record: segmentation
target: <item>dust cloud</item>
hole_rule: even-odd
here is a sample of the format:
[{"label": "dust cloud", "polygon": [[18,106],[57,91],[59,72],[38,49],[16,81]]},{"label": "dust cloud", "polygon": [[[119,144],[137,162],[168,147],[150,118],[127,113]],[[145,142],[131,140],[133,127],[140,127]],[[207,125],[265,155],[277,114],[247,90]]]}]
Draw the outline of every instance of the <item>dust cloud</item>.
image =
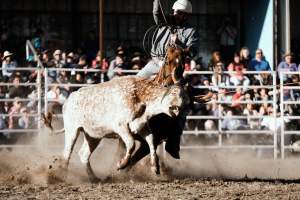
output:
[{"label": "dust cloud", "polygon": [[[274,160],[269,152],[263,152],[270,156],[257,158],[258,150],[242,150],[238,149],[232,150],[181,150],[181,160],[175,160],[170,157],[160,149],[160,157],[162,174],[158,177],[152,175],[148,161],[148,157],[139,162],[136,166],[129,170],[125,170],[117,171],[116,164],[121,156],[116,156],[118,149],[118,140],[104,139],[93,154],[91,158],[91,165],[98,177],[104,182],[153,181],[170,180],[180,178],[212,178],[232,180],[260,179],[265,180],[295,180],[300,179],[300,173],[298,169],[300,165],[300,159],[296,157],[289,158],[284,160],[279,159]],[[70,162],[68,172],[65,171],[64,164],[60,157],[62,153],[64,140],[64,135],[51,135],[49,130],[44,130],[37,136],[23,141],[19,140],[18,143],[25,143],[32,147],[10,149],[6,148],[1,148],[0,155],[1,159],[0,166],[0,184],[56,184],[60,183],[75,184],[89,183],[88,177],[84,168],[80,162],[77,152],[82,143],[82,134],[77,141]]]}]

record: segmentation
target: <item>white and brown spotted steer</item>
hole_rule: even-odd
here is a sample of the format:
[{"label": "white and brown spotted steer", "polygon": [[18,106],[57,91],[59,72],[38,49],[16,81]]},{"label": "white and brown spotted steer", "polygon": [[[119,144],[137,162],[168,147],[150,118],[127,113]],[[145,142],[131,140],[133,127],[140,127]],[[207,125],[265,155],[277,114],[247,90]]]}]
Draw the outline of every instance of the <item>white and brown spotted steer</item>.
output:
[{"label": "white and brown spotted steer", "polygon": [[[122,139],[126,147],[126,154],[117,165],[119,169],[126,167],[135,148],[134,134],[138,133],[152,116],[163,113],[173,117],[177,116],[183,105],[183,99],[182,88],[178,86],[174,86],[167,88],[155,83],[155,82],[131,76],[127,76],[114,79],[108,82],[82,88],[71,94],[63,106],[63,115],[65,135],[65,144],[63,157],[68,167],[69,162],[73,148],[80,132],[84,132],[84,140],[79,153],[81,162],[85,165],[89,177],[92,181],[97,179],[90,165],[89,159],[92,153],[98,145],[102,138],[118,136]],[[157,161],[156,149],[153,142],[153,135],[149,133],[143,136],[149,145],[152,164],[153,169],[157,171],[156,167]]]}]

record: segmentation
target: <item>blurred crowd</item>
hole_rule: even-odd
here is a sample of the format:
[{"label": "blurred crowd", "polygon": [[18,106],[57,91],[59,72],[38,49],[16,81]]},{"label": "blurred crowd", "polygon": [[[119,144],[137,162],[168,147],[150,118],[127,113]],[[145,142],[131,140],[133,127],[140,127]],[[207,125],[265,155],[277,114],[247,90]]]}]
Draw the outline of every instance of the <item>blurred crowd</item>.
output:
[{"label": "blurred crowd", "polygon": [[[250,51],[247,47],[243,47],[239,52],[234,53],[230,59],[223,60],[220,51],[214,51],[208,64],[201,63],[200,59],[194,59],[187,57],[185,60],[184,67],[186,71],[208,71],[214,73],[199,75],[187,75],[186,77],[190,83],[194,88],[194,95],[200,96],[204,104],[196,104],[191,112],[192,115],[226,116],[226,120],[222,120],[221,127],[225,130],[274,128],[271,118],[265,117],[261,119],[255,119],[250,117],[265,116],[273,116],[274,111],[279,112],[279,106],[273,107],[272,101],[275,95],[278,101],[279,95],[274,93],[273,88],[265,88],[249,89],[249,86],[274,85],[274,81],[271,73],[251,74],[247,74],[247,71],[272,71],[268,61],[266,60],[262,49],[257,49],[254,56],[250,55]],[[67,83],[80,84],[94,84],[109,80],[117,76],[129,75],[122,70],[138,70],[144,67],[150,59],[140,51],[129,51],[126,47],[119,46],[115,51],[115,55],[110,58],[105,57],[99,52],[93,57],[88,56],[79,49],[75,51],[65,51],[58,49],[52,51],[48,50],[39,51],[39,56],[44,66],[47,70],[48,84],[51,84],[48,90],[45,94],[49,102],[49,110],[56,106],[61,106],[71,92],[79,88],[79,86],[73,87],[62,85]],[[0,95],[1,99],[11,99],[10,103],[2,101],[0,103],[1,114],[5,114],[0,119],[0,129],[18,129],[31,128],[36,126],[35,120],[30,120],[30,114],[36,113],[36,109],[37,87],[33,85],[28,86],[23,83],[36,83],[37,73],[35,70],[28,71],[14,70],[14,68],[23,67],[18,65],[13,53],[8,51],[0,52],[2,65],[0,76],[1,83],[0,90]],[[192,129],[196,127],[201,130],[217,130],[219,125],[218,120],[208,120],[188,121],[187,128]],[[283,57],[283,61],[277,66],[277,71],[300,71],[300,65],[298,66],[293,61],[294,54],[290,53],[286,53]],[[284,100],[299,100],[300,96],[300,90],[292,89],[284,90]],[[285,75],[282,77],[284,84],[294,85],[295,86],[299,85],[299,74],[297,75]],[[298,112],[297,107],[286,106],[284,112],[288,114],[292,114]],[[38,65],[29,57],[27,67],[35,67]],[[243,119],[234,119],[230,117],[234,115],[241,115],[246,117]],[[101,71],[88,72],[89,69],[101,69]],[[225,86],[236,86],[239,88],[221,88]],[[42,83],[44,83],[45,71],[42,75]],[[256,101],[271,101],[262,103],[253,103]],[[206,86],[209,88],[204,89],[197,86]],[[28,101],[21,101],[26,98],[32,99]],[[275,83],[279,83],[279,75]],[[3,83],[9,83],[12,85],[3,85]],[[39,45],[35,43],[35,48]],[[240,103],[244,101],[248,103]],[[82,71],[75,71],[78,69]]]}]

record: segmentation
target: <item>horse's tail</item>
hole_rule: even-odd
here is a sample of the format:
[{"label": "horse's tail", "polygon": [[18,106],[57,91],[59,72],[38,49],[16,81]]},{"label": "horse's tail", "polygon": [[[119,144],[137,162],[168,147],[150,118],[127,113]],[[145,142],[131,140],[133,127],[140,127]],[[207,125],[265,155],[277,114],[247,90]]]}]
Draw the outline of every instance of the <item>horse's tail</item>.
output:
[{"label": "horse's tail", "polygon": [[52,122],[54,114],[52,112],[48,112],[47,114],[42,113],[42,119],[44,122],[45,126],[49,128],[54,134],[59,134],[64,132],[64,128],[63,128],[59,130],[54,130],[52,124]]}]

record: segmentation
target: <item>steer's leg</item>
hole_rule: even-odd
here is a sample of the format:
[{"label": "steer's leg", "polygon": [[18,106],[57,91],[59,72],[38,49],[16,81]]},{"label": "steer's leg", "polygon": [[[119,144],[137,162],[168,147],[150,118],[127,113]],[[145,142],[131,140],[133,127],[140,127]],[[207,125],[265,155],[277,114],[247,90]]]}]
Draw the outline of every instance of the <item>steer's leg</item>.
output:
[{"label": "steer's leg", "polygon": [[96,148],[101,140],[102,139],[97,139],[89,137],[86,132],[85,135],[83,143],[78,153],[80,158],[81,162],[85,165],[88,176],[90,181],[93,182],[98,182],[99,180],[92,169],[90,163],[90,157],[93,152]]},{"label": "steer's leg", "polygon": [[160,174],[159,163],[158,157],[156,153],[157,146],[156,146],[154,142],[154,138],[153,134],[147,134],[145,138],[148,144],[150,151],[151,167],[152,172],[154,172],[156,174]]},{"label": "steer's leg", "polygon": [[123,169],[128,165],[131,155],[133,152],[135,148],[135,142],[133,136],[132,136],[128,126],[123,126],[125,127],[120,127],[119,132],[118,130],[119,135],[123,141],[126,147],[126,153],[125,155],[118,164],[117,168],[119,169]]},{"label": "steer's leg", "polygon": [[65,145],[63,155],[63,157],[66,162],[66,168],[68,167],[69,161],[71,157],[72,152],[77,139],[80,132],[80,129],[76,127],[76,128],[71,127],[71,128],[66,127],[65,130]]}]

